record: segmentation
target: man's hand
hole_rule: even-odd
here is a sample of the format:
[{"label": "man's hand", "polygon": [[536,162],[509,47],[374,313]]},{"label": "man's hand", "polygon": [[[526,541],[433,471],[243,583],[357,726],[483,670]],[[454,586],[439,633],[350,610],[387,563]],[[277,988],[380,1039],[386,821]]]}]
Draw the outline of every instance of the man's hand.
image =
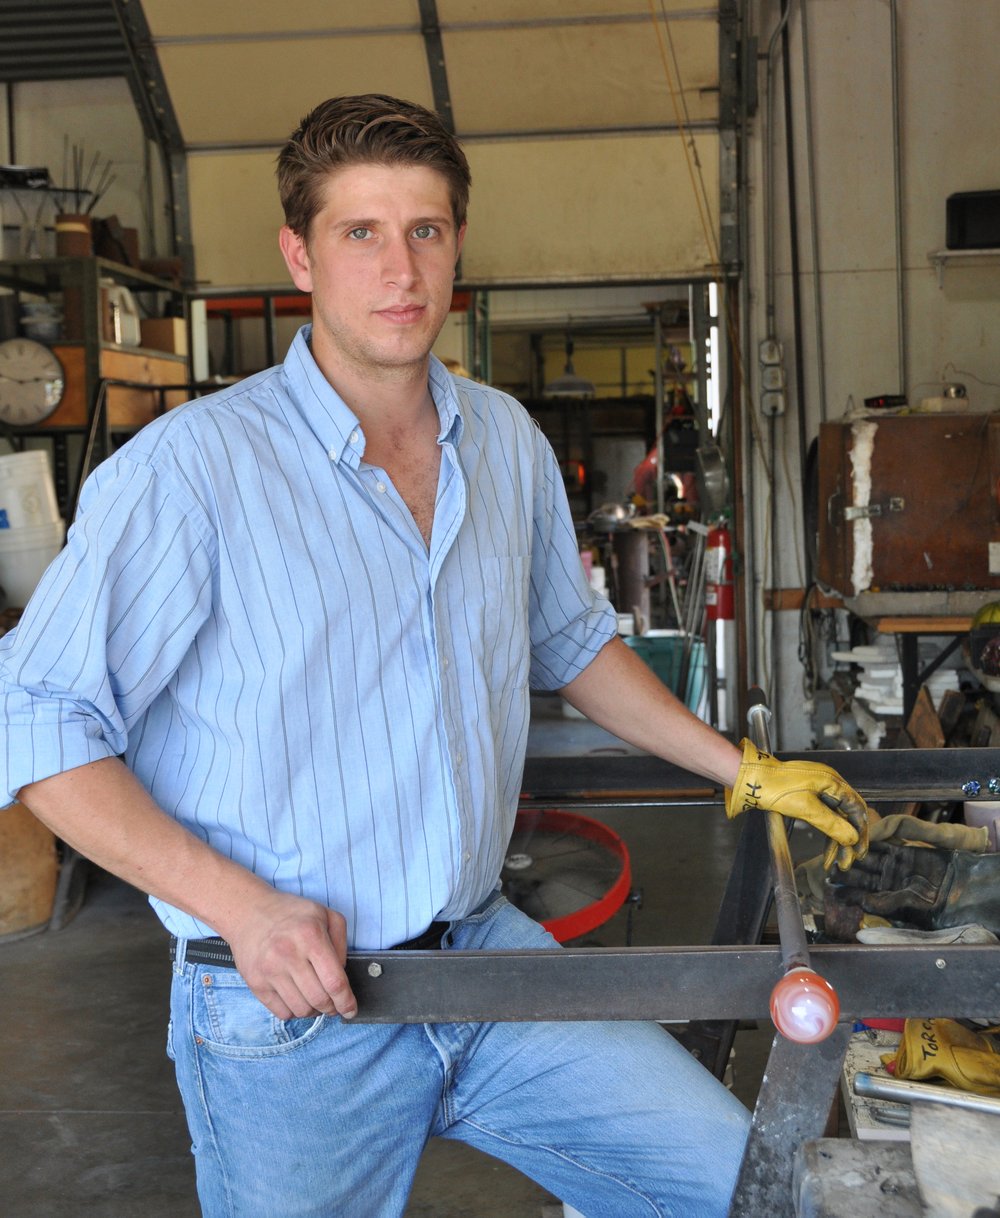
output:
[{"label": "man's hand", "polygon": [[1000,854],[977,854],[967,851],[874,842],[868,858],[854,864],[844,875],[829,879],[840,902],[858,907],[869,913],[924,929],[939,929],[971,924],[981,925],[996,933],[1000,930]]},{"label": "man's hand", "polygon": [[346,923],[342,916],[323,905],[278,891],[241,865],[222,855],[157,806],[143,786],[118,758],[103,758],[21,788],[20,797],[30,810],[63,840],[96,863],[141,889],[193,915],[228,940],[241,974],[264,1005],[280,1019],[338,1013],[349,1019],[358,1008],[344,970],[346,958]]},{"label": "man's hand", "polygon": [[357,1003],[344,970],[346,958],[346,922],[340,914],[320,904],[274,890],[263,902],[255,902],[252,914],[242,919],[238,929],[227,933],[238,970],[258,999],[281,1020],[321,1013],[350,1019],[357,1013]]},{"label": "man's hand", "polygon": [[835,859],[840,870],[846,870],[856,858],[862,858],[867,854],[869,823],[867,806],[858,794],[831,768],[825,765],[801,760],[783,762],[757,748],[748,740],[742,740],[743,758],[733,786],[727,791],[726,806],[727,815],[732,818],[749,809],[763,809],[806,821],[832,839],[825,852],[824,867],[829,870]]}]

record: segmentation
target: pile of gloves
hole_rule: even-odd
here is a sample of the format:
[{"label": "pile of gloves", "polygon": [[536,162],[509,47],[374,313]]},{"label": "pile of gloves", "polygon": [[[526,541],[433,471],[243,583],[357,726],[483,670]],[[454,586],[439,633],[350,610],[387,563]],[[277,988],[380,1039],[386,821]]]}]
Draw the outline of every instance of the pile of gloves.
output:
[{"label": "pile of gloves", "polygon": [[957,941],[946,932],[970,927],[973,940],[980,929],[991,939],[1000,933],[1000,853],[988,853],[989,828],[927,822],[902,813],[881,818],[831,767],[807,760],[780,761],[748,740],[741,741],[742,763],[732,787],[726,790],[726,812],[731,819],[749,810],[768,810],[809,823],[829,837],[826,854],[798,868],[799,890],[806,912],[823,913],[827,937],[851,941],[874,926],[923,932],[945,932],[947,941]]},{"label": "pile of gloves", "polygon": [[[864,858],[854,858],[846,869],[828,872],[818,857],[797,868],[799,890],[805,911],[824,915],[827,937],[868,942],[900,942],[908,939],[930,942],[991,942],[1000,934],[1000,854],[987,852],[990,831],[985,827],[926,822],[909,815],[897,814],[881,818],[869,811],[869,850]],[[880,927],[917,933],[880,933]]]}]

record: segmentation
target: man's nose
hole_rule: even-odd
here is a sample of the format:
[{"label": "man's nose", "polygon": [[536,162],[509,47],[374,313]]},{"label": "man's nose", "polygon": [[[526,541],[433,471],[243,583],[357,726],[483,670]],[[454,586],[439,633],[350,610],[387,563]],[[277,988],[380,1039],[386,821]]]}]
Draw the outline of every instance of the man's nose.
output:
[{"label": "man's nose", "polygon": [[390,240],[385,250],[383,265],[383,281],[405,288],[411,288],[420,276],[415,253],[405,238]]}]

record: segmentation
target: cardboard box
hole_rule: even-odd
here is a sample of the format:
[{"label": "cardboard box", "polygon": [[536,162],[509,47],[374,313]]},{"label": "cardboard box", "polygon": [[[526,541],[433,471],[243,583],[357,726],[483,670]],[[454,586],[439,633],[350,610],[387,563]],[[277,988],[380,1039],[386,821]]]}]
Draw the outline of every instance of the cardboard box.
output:
[{"label": "cardboard box", "polygon": [[141,320],[141,347],[187,356],[188,350],[187,323],[184,318],[158,318]]}]

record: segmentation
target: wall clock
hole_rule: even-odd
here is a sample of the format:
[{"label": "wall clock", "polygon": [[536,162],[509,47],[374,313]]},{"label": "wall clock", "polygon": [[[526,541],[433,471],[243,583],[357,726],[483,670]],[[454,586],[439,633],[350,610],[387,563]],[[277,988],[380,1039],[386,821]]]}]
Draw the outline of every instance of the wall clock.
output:
[{"label": "wall clock", "polygon": [[16,427],[27,427],[37,424],[53,413],[62,399],[65,388],[65,374],[60,360],[50,348],[32,339],[17,337],[0,342],[0,421]]}]

